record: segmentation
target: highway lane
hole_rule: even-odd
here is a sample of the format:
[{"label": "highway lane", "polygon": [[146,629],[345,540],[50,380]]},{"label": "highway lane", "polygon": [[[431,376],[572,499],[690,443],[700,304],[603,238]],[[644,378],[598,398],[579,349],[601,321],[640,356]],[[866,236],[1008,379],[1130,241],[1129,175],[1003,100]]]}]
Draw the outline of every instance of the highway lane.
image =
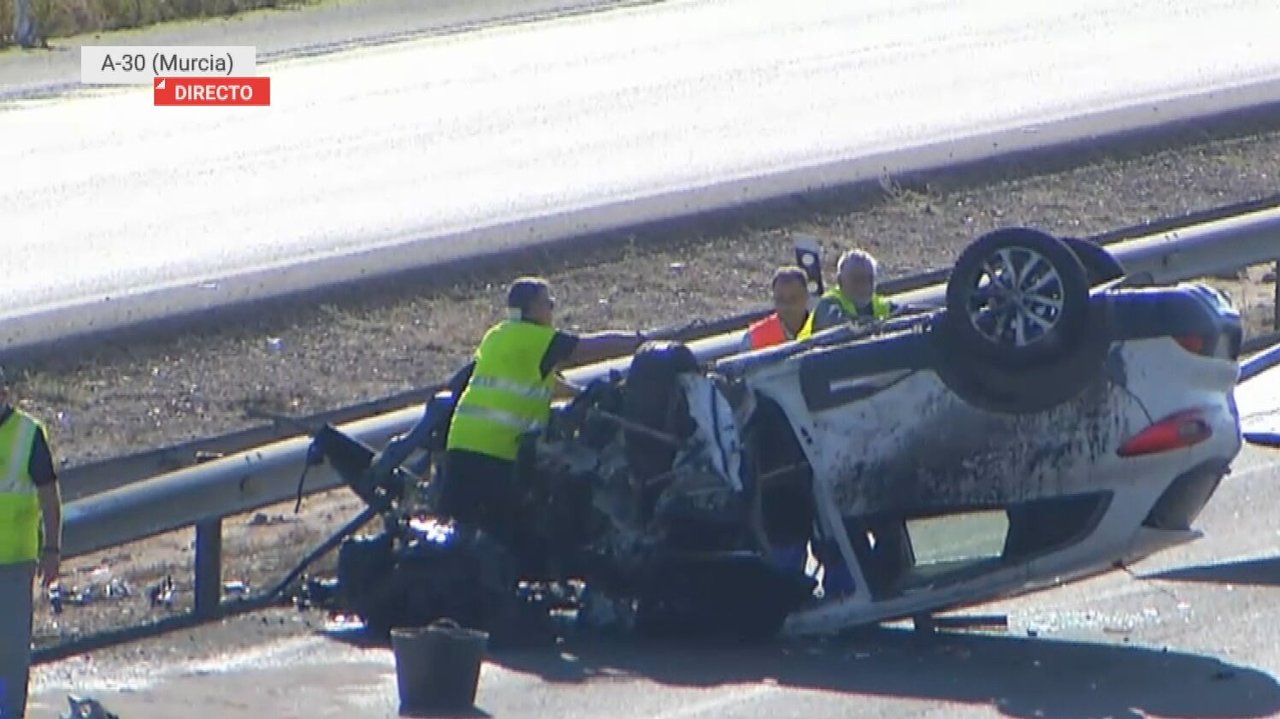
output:
[{"label": "highway lane", "polygon": [[[1009,631],[921,636],[893,627],[834,642],[763,648],[570,646],[561,655],[524,653],[498,655],[484,667],[478,707],[494,717],[774,717],[1141,717],[1256,717],[1280,715],[1280,550],[1280,518],[1270,509],[1280,502],[1280,452],[1247,449],[1198,522],[1207,537],[1128,568],[1077,584],[976,608],[972,612],[1008,614]],[[212,659],[180,660],[173,656],[201,643],[200,632],[175,638],[168,650],[140,650],[127,662],[69,660],[37,669],[36,700],[45,711],[61,710],[68,690],[90,693],[124,718],[147,719],[177,715],[319,717],[396,715],[394,668],[388,650],[355,648],[333,639],[306,636]]]},{"label": "highway lane", "polygon": [[[1249,437],[1272,436],[1271,442],[1280,442],[1280,426],[1280,364],[1273,364],[1280,360],[1280,343],[1249,359],[1257,367],[1252,370],[1253,376],[1241,383],[1237,392],[1237,406],[1241,419],[1242,431]],[[1246,369],[1242,367],[1242,377]]]},{"label": "highway lane", "polygon": [[412,0],[327,0],[322,3],[238,14],[210,21],[182,21],[52,40],[50,52],[11,52],[0,54],[0,105],[9,98],[56,95],[79,88],[81,77],[80,47],[84,45],[123,45],[192,46],[253,45],[260,61],[309,56],[502,25],[649,2],[653,0],[435,0],[426,4]]},{"label": "highway lane", "polygon": [[[48,101],[9,103],[0,114],[0,209],[7,252],[0,266],[11,279],[0,292],[4,338],[10,345],[87,324],[100,326],[383,271],[398,264],[436,261],[759,195],[808,185],[814,166],[825,166],[822,182],[959,159],[1280,96],[1280,52],[1270,33],[1280,22],[1280,5],[1266,0],[1054,4],[899,2],[778,4],[769,0],[688,0],[275,63],[260,68],[274,82],[271,108],[152,108],[148,88],[94,92]],[[586,218],[564,214],[602,205],[611,209]],[[719,194],[690,194],[714,185]]]}]

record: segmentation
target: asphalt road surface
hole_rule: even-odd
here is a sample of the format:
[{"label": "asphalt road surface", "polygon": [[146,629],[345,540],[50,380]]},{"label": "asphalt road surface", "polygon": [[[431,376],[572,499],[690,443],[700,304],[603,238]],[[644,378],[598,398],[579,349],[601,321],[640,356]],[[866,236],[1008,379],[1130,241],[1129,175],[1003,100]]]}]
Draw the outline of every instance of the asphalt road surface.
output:
[{"label": "asphalt road surface", "polygon": [[220,18],[203,18],[50,40],[50,50],[0,52],[0,107],[5,100],[26,97],[45,97],[79,89],[81,77],[80,48],[85,45],[114,45],[201,46],[254,45],[259,61],[318,55],[436,35],[442,35],[515,22],[533,21],[616,7],[644,4],[661,0],[433,0],[428,4],[415,0],[325,0],[319,4],[241,13]]},{"label": "asphalt road surface", "polygon": [[1238,409],[1241,419],[1242,429],[1246,434],[1269,435],[1280,438],[1280,364],[1272,365],[1270,369],[1259,371],[1263,367],[1280,360],[1280,342],[1271,348],[1255,355],[1251,360],[1254,365],[1253,371],[1255,375],[1241,383],[1236,392]]},{"label": "asphalt road surface", "polygon": [[[663,3],[263,64],[273,88],[270,108],[155,108],[149,87],[99,90],[37,101],[11,101],[0,114],[0,206],[8,251],[0,263],[8,280],[0,292],[6,334],[18,331],[14,316],[65,306],[121,306],[129,295],[179,289],[195,302],[233,292],[249,294],[383,270],[404,262],[425,262],[525,244],[535,238],[512,229],[485,235],[481,229],[661,194],[678,211],[690,189],[930,144],[954,153],[958,139],[994,132],[1010,135],[995,144],[1049,140],[1054,122],[1123,107],[1141,107],[1142,121],[1167,119],[1175,98],[1280,80],[1280,52],[1272,34],[1280,24],[1280,5],[1270,0],[1036,3],[966,2],[777,3],[773,0],[691,1]],[[539,232],[557,236],[576,230],[576,218]],[[232,290],[231,278],[257,272],[260,279]],[[1074,130],[1090,135],[1114,129],[1092,125]],[[289,274],[304,261],[329,264]],[[878,161],[864,168],[873,177],[882,170]]]},{"label": "asphalt road surface", "polygon": [[[1207,536],[1132,567],[1084,582],[973,609],[971,613],[1008,615],[1008,630],[920,635],[894,626],[832,641],[751,648],[662,645],[581,644],[553,651],[494,654],[483,669],[477,709],[493,717],[590,717],[674,719],[688,717],[1047,717],[1258,717],[1280,715],[1280,516],[1272,509],[1280,502],[1280,452],[1247,448],[1198,523]],[[199,646],[201,634],[177,639],[172,650],[123,662],[69,660],[37,669],[34,717],[64,710],[68,691],[94,696],[124,719],[156,719],[177,716],[258,717],[393,717],[398,713],[393,658],[388,649],[364,648],[320,633],[197,662],[181,660],[182,646]]]}]

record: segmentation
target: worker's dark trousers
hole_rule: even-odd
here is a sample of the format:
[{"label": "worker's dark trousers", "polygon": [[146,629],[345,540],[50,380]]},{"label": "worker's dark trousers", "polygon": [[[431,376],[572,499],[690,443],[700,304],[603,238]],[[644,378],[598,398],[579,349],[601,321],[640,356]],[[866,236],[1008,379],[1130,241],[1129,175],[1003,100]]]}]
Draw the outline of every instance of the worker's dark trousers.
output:
[{"label": "worker's dark trousers", "polygon": [[515,563],[517,572],[539,574],[546,570],[546,541],[536,529],[533,516],[525,516],[522,511],[538,511],[520,506],[516,483],[516,463],[477,453],[460,450],[450,450],[446,452],[443,479],[436,509],[439,513],[478,528],[501,545]]},{"label": "worker's dark trousers", "polygon": [[28,48],[35,47],[39,41],[32,0],[17,0],[15,6],[16,12],[14,29],[15,41],[22,46]]},{"label": "worker's dark trousers", "polygon": [[28,689],[33,609],[33,589],[36,567],[34,561],[12,564],[0,564],[0,719],[19,719],[25,716]]},{"label": "worker's dark trousers", "polygon": [[518,516],[515,487],[515,463],[479,453],[462,450],[447,450],[445,460],[444,474],[437,509],[439,513],[479,528],[511,548],[515,545],[515,529]]}]

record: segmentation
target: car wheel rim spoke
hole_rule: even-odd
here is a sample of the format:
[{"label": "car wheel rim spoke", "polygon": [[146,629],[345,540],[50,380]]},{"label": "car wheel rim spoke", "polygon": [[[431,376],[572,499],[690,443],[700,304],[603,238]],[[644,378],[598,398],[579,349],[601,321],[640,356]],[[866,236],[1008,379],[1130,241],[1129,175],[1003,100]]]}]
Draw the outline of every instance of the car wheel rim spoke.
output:
[{"label": "car wheel rim spoke", "polygon": [[1023,265],[1020,273],[1019,273],[1017,286],[1020,291],[1025,292],[1032,291],[1027,285],[1027,281],[1037,277],[1036,271],[1043,265],[1047,268],[1045,274],[1038,276],[1043,279],[1053,275],[1052,268],[1040,255],[1033,253],[1029,253],[1027,260]]},{"label": "car wheel rim spoke", "polygon": [[1009,249],[999,250],[997,254],[1000,261],[1000,265],[1002,269],[1001,276],[1003,287],[1008,290],[1018,286],[1018,273],[1016,265]]},{"label": "car wheel rim spoke", "polygon": [[1023,307],[1022,317],[1026,320],[1040,328],[1044,333],[1051,329],[1055,323],[1041,316],[1028,308]]},{"label": "car wheel rim spoke", "polygon": [[1024,292],[1039,297],[1038,293],[1044,291],[1060,280],[1058,276],[1050,267],[1050,271],[1041,276],[1032,286],[1024,289]]}]

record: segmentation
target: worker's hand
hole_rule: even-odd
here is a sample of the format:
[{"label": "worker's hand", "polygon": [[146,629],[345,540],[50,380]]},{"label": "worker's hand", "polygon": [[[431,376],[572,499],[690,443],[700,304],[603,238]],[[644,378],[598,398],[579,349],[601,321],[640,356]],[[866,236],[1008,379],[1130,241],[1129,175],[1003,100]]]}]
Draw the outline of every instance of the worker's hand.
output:
[{"label": "worker's hand", "polygon": [[43,586],[47,588],[58,581],[60,574],[60,552],[55,550],[46,549],[41,552],[38,565],[38,571]]}]

